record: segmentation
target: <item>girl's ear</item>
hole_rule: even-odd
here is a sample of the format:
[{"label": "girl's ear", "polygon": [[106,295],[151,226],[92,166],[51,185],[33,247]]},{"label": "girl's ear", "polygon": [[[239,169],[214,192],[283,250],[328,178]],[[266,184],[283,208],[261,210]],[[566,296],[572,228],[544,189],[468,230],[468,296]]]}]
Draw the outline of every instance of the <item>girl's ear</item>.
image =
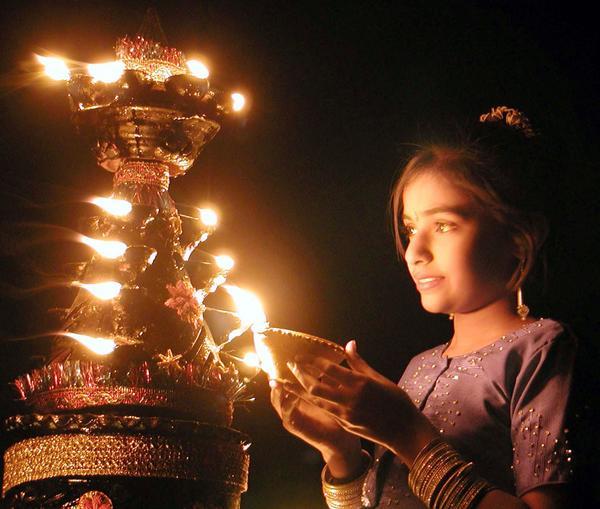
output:
[{"label": "girl's ear", "polygon": [[513,245],[512,247],[513,255],[519,260],[521,264],[525,264],[526,258],[527,260],[530,244],[526,236],[521,233],[522,232],[518,232],[512,235],[512,241]]}]

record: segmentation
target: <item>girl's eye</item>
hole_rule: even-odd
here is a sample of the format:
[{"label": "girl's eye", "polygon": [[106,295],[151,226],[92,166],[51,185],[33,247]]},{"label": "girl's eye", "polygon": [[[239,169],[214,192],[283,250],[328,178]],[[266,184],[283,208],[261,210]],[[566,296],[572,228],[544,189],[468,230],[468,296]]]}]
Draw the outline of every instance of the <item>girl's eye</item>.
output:
[{"label": "girl's eye", "polygon": [[446,233],[452,230],[455,227],[452,224],[443,222],[439,222],[437,223],[436,224],[436,231],[442,233]]},{"label": "girl's eye", "polygon": [[414,226],[408,225],[404,225],[402,228],[403,231],[401,232],[407,237],[411,237],[416,233],[416,229]]}]

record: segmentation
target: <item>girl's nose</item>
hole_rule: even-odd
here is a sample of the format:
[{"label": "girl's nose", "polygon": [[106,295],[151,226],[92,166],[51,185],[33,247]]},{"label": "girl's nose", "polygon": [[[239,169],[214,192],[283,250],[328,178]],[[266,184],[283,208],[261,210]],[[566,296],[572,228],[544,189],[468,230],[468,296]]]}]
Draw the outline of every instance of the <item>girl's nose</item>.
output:
[{"label": "girl's nose", "polygon": [[419,264],[425,264],[431,261],[433,257],[429,244],[428,237],[424,234],[420,234],[417,232],[411,237],[408,245],[405,251],[405,257],[406,263],[410,266],[415,266]]}]

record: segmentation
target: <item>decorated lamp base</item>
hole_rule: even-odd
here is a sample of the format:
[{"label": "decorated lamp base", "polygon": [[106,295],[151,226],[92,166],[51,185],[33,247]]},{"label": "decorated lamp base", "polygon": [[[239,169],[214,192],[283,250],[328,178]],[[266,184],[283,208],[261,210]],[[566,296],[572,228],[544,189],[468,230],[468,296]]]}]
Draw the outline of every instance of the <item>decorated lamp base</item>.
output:
[{"label": "decorated lamp base", "polygon": [[173,507],[184,509],[240,509],[240,494],[224,490],[223,486],[215,483],[172,479],[164,480],[144,479],[104,476],[93,478],[50,479],[42,482],[24,484],[10,491],[5,498],[4,507],[14,509],[82,509],[163,509]]},{"label": "decorated lamp base", "polygon": [[9,439],[14,440],[4,454],[3,494],[6,508],[81,508],[92,509],[155,507],[229,509],[239,507],[241,494],[247,489],[249,458],[247,452],[248,439],[245,435],[226,427],[190,421],[150,417],[86,414],[32,414],[12,417],[6,423]]}]

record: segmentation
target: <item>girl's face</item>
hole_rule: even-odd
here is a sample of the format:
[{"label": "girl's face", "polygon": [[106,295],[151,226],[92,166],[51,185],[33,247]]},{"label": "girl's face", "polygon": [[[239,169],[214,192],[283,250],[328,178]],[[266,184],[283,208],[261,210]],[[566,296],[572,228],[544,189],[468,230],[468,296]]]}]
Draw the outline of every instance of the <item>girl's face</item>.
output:
[{"label": "girl's face", "polygon": [[406,187],[403,194],[403,222],[409,242],[405,252],[405,259],[410,273],[420,294],[423,307],[431,313],[469,313],[485,307],[501,299],[509,297],[510,291],[506,288],[516,264],[515,249],[503,229],[494,222],[466,191],[454,184],[441,171],[431,170],[419,174]]}]

